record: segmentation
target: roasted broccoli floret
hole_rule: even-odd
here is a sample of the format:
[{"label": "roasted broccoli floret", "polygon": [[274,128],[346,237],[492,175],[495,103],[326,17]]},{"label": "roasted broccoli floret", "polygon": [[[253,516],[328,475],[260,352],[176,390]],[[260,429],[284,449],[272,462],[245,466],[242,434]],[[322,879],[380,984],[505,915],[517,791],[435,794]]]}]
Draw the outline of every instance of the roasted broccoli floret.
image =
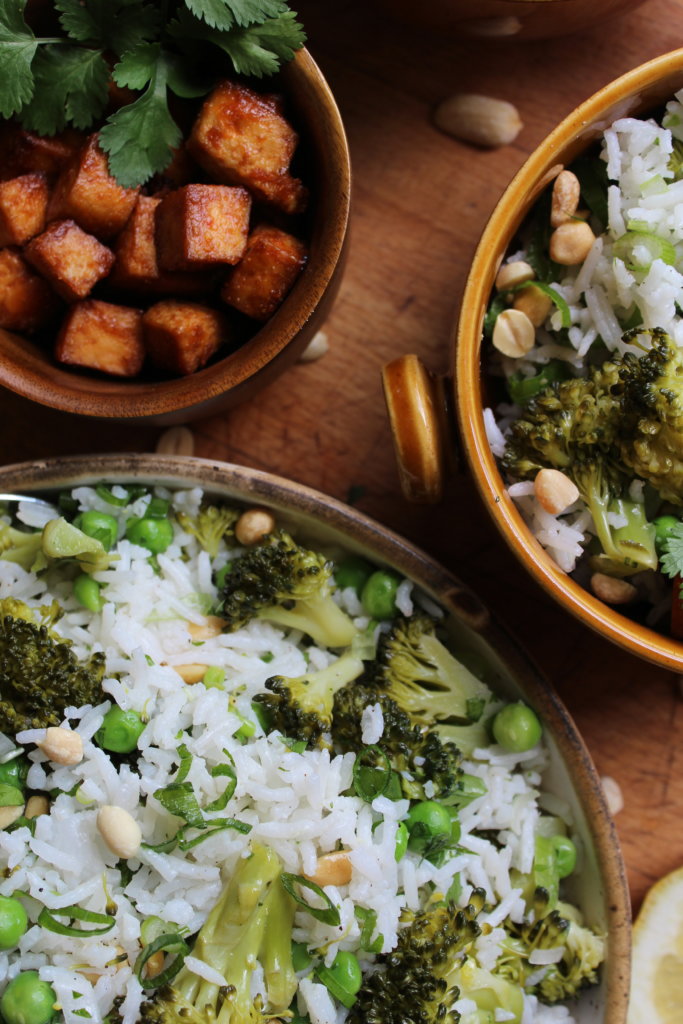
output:
[{"label": "roasted broccoli floret", "polygon": [[483,890],[474,890],[469,905],[463,909],[456,908],[454,904],[440,905],[415,914],[407,913],[394,950],[379,959],[380,965],[378,970],[366,976],[348,1017],[348,1024],[457,1024],[461,1016],[451,1008],[460,995],[452,977],[461,963],[462,955],[470,950],[481,931],[476,919],[484,904]]},{"label": "roasted broccoli floret", "polygon": [[620,439],[623,434],[623,405],[620,360],[614,360],[590,371],[588,376],[560,382],[547,388],[531,401],[521,417],[513,423],[507,436],[503,463],[508,472],[517,479],[533,479],[542,468],[553,468],[561,471],[573,480],[592,515],[596,533],[603,552],[602,571],[625,575],[657,566],[653,528],[646,518],[643,503],[628,493],[633,477],[620,452]]},{"label": "roasted broccoli floret", "polygon": [[435,728],[435,732],[444,743],[454,744],[461,752],[464,757],[470,758],[476,749],[488,747],[492,741],[488,731],[488,719],[483,716],[475,722],[463,724],[438,723]]},{"label": "roasted broccoli floret", "polygon": [[389,759],[392,769],[398,773],[404,798],[421,801],[426,796],[424,786],[429,780],[433,787],[430,797],[445,799],[455,793],[463,773],[461,752],[453,743],[441,741],[435,733],[413,723],[409,716],[384,692],[360,682],[345,686],[334,695],[331,735],[335,747],[344,752],[362,752],[368,746],[363,742],[361,722],[365,708],[380,704],[384,723],[382,735],[377,745]]},{"label": "roasted broccoli floret", "polygon": [[0,559],[18,564],[27,571],[32,571],[44,567],[46,561],[42,552],[42,531],[24,532],[4,523],[0,523]]},{"label": "roasted broccoli floret", "polygon": [[87,662],[81,662],[74,653],[69,642],[61,639],[44,625],[38,623],[29,607],[13,598],[0,602],[0,730],[13,735],[20,730],[60,725],[65,707],[99,703],[102,696],[101,685],[105,670],[105,655],[100,652],[92,654]]},{"label": "roasted broccoli floret", "polygon": [[326,667],[308,672],[298,677],[272,676],[265,684],[269,692],[256,695],[255,700],[268,710],[271,729],[278,730],[286,736],[313,745],[331,728],[335,693],[364,672],[364,662],[351,648]]},{"label": "roasted broccoli floret", "polygon": [[[270,849],[253,843],[250,856],[241,861],[198,934],[192,950],[192,955],[220,974],[228,984],[223,985],[205,980],[184,966],[170,984],[160,989],[155,997],[142,1004],[140,1017],[141,1024],[266,1024],[281,1015],[285,1017],[297,987],[297,978],[292,965],[291,950],[295,903],[281,884],[282,867],[278,858]],[[252,979],[258,965],[262,968],[266,997],[252,995]]]},{"label": "roasted broccoli floret", "polygon": [[350,646],[357,632],[353,622],[335,602],[330,591],[329,581],[332,574],[332,565],[320,554],[301,547],[285,531],[278,531],[246,551],[234,564],[225,581],[221,596],[220,610],[232,629],[237,629],[257,617],[287,629],[297,629],[310,636],[317,645],[335,648]]},{"label": "roasted broccoli floret", "polygon": [[466,723],[479,720],[492,694],[488,686],[476,677],[448,651],[436,634],[436,622],[427,616],[418,614],[408,618],[398,618],[388,631],[380,636],[376,661],[372,671],[372,682],[394,700],[400,709],[407,713],[415,724],[429,727],[438,722],[447,721]]},{"label": "roasted broccoli floret", "polygon": [[619,447],[623,461],[636,476],[652,484],[662,499],[683,506],[683,352],[662,329],[647,331],[636,329],[625,337],[633,344],[642,345],[643,335],[651,335],[651,348],[639,357],[629,353],[624,355],[620,370],[623,409],[619,437]]},{"label": "roasted broccoli floret", "polygon": [[226,505],[218,506],[210,504],[201,506],[196,516],[192,516],[180,510],[176,514],[178,522],[184,531],[196,537],[199,544],[209,555],[212,559],[216,556],[222,539],[232,541],[234,537],[234,526],[241,512],[237,509]]}]

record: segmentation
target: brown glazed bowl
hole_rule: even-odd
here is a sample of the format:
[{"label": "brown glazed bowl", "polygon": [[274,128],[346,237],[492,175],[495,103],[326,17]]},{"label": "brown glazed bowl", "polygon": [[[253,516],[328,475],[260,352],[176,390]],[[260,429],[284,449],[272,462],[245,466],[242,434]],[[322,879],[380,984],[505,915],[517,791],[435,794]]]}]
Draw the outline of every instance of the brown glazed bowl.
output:
[{"label": "brown glazed bowl", "polygon": [[[661,666],[680,672],[683,668],[683,643],[635,622],[597,598],[560,569],[531,534],[510,496],[487,440],[483,416],[486,382],[482,367],[482,323],[498,269],[520,225],[541,192],[564,165],[570,164],[616,118],[648,112],[683,87],[683,48],[655,58],[607,85],[574,110],[535,150],[511,182],[494,211],[479,242],[467,280],[452,344],[456,379],[447,383],[455,402],[460,447],[485,504],[505,541],[527,570],[553,599],[591,628],[628,651]],[[406,356],[385,367],[384,381],[405,494],[423,500],[438,500],[444,471],[444,453],[453,442],[452,432],[440,430],[439,388],[445,385],[424,370],[414,356]],[[418,425],[411,429],[400,425],[402,420]]]},{"label": "brown glazed bowl", "polygon": [[119,380],[59,366],[49,352],[35,343],[0,329],[0,385],[40,404],[66,412],[99,418],[162,425],[180,423],[214,414],[245,399],[271,381],[296,360],[324,322],[340,284],[349,213],[351,181],[349,153],[344,127],[335,100],[318,66],[305,49],[297,52],[293,60],[282,68],[276,87],[283,91],[300,137],[304,158],[303,174],[311,195],[309,216],[309,262],[280,308],[244,345],[198,372],[185,377],[163,380]]},{"label": "brown glazed bowl", "polygon": [[645,0],[429,0],[417,6],[413,0],[380,0],[387,10],[407,22],[415,19],[418,11],[421,27],[482,38],[515,40],[567,35],[603,22],[640,6]]},{"label": "brown glazed bowl", "polygon": [[245,467],[189,457],[127,454],[67,457],[0,468],[0,492],[49,494],[56,489],[99,483],[156,483],[171,487],[201,486],[209,495],[239,503],[269,507],[277,513],[278,520],[304,538],[370,558],[373,563],[394,570],[413,581],[420,590],[443,608],[453,637],[463,648],[476,653],[494,690],[513,699],[521,698],[534,707],[542,720],[549,743],[551,761],[548,778],[553,791],[570,803],[585,852],[584,864],[571,895],[582,910],[587,921],[607,937],[607,954],[600,984],[584,993],[575,1017],[583,1024],[625,1024],[630,976],[630,902],[618,842],[596,770],[572,720],[555,693],[500,625],[491,621],[488,610],[473,593],[421,551],[352,508],[296,483]]}]

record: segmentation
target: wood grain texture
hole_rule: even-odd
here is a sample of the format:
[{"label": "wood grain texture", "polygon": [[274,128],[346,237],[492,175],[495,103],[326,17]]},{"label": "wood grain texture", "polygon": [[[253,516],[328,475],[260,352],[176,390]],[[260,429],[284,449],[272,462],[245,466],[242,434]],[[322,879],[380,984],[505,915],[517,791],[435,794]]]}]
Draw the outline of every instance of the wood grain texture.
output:
[{"label": "wood grain texture", "polygon": [[[396,22],[367,0],[338,0],[334,5],[302,0],[297,6],[308,28],[310,50],[332,85],[347,127],[354,170],[354,202],[347,270],[336,305],[326,325],[331,350],[321,361],[293,366],[284,377],[229,414],[193,423],[197,454],[270,470],[343,499],[354,493],[359,508],[423,547],[475,589],[521,641],[559,691],[585,737],[600,773],[613,776],[624,790],[625,806],[617,820],[635,908],[654,879],[683,863],[683,701],[677,677],[632,658],[565,615],[533,584],[501,542],[469,478],[454,473],[440,506],[409,506],[401,496],[381,386],[380,367],[395,357],[414,351],[435,371],[447,371],[451,361],[448,339],[473,251],[488,216],[515,171],[542,137],[579,102],[622,72],[681,43],[683,0],[655,0],[605,26],[565,39],[511,43],[475,42]],[[81,452],[154,450],[160,430],[67,417],[3,392],[0,402],[4,462]],[[429,113],[437,101],[458,90],[477,91],[511,100],[520,111],[525,126],[512,146],[489,152],[472,149],[434,130]]]}]

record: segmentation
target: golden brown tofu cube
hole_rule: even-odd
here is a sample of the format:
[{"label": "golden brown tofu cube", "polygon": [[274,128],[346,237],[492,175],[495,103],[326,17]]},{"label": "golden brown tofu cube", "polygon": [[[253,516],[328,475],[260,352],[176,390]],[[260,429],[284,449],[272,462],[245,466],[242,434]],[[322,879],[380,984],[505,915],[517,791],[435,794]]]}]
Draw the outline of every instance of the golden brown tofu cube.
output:
[{"label": "golden brown tofu cube", "polygon": [[305,264],[307,253],[304,243],[290,234],[272,226],[261,225],[256,227],[249,237],[244,257],[231,272],[221,291],[221,297],[227,303],[248,316],[261,321],[268,319],[276,310],[290,290]]},{"label": "golden brown tofu cube", "polygon": [[272,203],[288,213],[300,212],[305,206],[307,194],[302,182],[289,174],[289,167],[299,137],[284,117],[273,97],[264,96],[243,85],[225,81],[218,85],[204,103],[194,124],[188,145],[191,154],[217,181],[245,186],[260,201]]},{"label": "golden brown tofu cube", "polygon": [[23,129],[16,122],[5,122],[0,129],[0,178],[7,179],[28,173],[41,172],[51,178],[55,178],[83,144],[84,136],[79,132],[69,129],[57,135],[47,137],[43,137]]},{"label": "golden brown tofu cube", "polygon": [[114,254],[95,237],[86,233],[72,220],[55,221],[40,235],[32,240],[25,248],[25,256],[63,298],[70,302],[85,298],[91,291],[95,284],[109,273],[114,261]]},{"label": "golden brown tofu cube", "polygon": [[190,374],[203,367],[226,339],[227,333],[227,324],[224,316],[216,310],[196,304],[167,299],[152,306],[143,314],[143,330],[144,344],[150,360],[160,369],[178,375]]},{"label": "golden brown tofu cube", "polygon": [[135,205],[138,189],[122,188],[109,173],[106,154],[99,147],[97,135],[91,135],[83,148],[68,164],[58,179],[48,207],[48,220],[73,219],[85,231],[102,239],[108,239],[114,236],[123,228]]},{"label": "golden brown tofu cube", "polygon": [[57,315],[59,305],[56,295],[45,281],[31,270],[19,253],[9,249],[0,251],[0,327],[15,330],[30,332],[45,326]]},{"label": "golden brown tofu cube", "polygon": [[15,245],[22,245],[41,231],[45,224],[48,199],[48,186],[46,176],[41,172],[16,177],[0,183],[0,246]]},{"label": "golden brown tofu cube", "polygon": [[155,238],[155,213],[161,198],[140,195],[130,218],[115,242],[114,249],[116,259],[108,282],[119,288],[145,292],[193,295],[205,293],[209,288],[206,272],[161,271],[158,265]]},{"label": "golden brown tofu cube", "polygon": [[56,344],[55,357],[59,362],[95,370],[121,377],[134,377],[140,372],[144,359],[144,348],[142,342],[142,312],[129,307],[89,299],[77,303],[71,307],[65,319]]},{"label": "golden brown tofu cube", "polygon": [[156,210],[156,228],[155,235],[158,263],[163,270],[196,270],[221,264],[236,264],[243,256],[247,242],[251,201],[249,194],[244,188],[207,184],[191,184],[170,193],[163,198]]}]

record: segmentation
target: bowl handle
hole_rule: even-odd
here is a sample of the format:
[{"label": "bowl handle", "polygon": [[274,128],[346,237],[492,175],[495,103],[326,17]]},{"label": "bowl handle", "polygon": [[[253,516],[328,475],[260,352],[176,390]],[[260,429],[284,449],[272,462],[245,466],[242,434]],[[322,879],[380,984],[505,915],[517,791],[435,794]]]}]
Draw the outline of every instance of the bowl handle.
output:
[{"label": "bowl handle", "polygon": [[450,377],[431,373],[417,355],[412,354],[399,357],[384,366],[382,372],[383,389],[392,432],[402,491],[408,500],[418,503],[437,503],[442,498],[446,476],[457,469],[458,463],[455,441],[455,428],[448,398],[450,391]]}]

